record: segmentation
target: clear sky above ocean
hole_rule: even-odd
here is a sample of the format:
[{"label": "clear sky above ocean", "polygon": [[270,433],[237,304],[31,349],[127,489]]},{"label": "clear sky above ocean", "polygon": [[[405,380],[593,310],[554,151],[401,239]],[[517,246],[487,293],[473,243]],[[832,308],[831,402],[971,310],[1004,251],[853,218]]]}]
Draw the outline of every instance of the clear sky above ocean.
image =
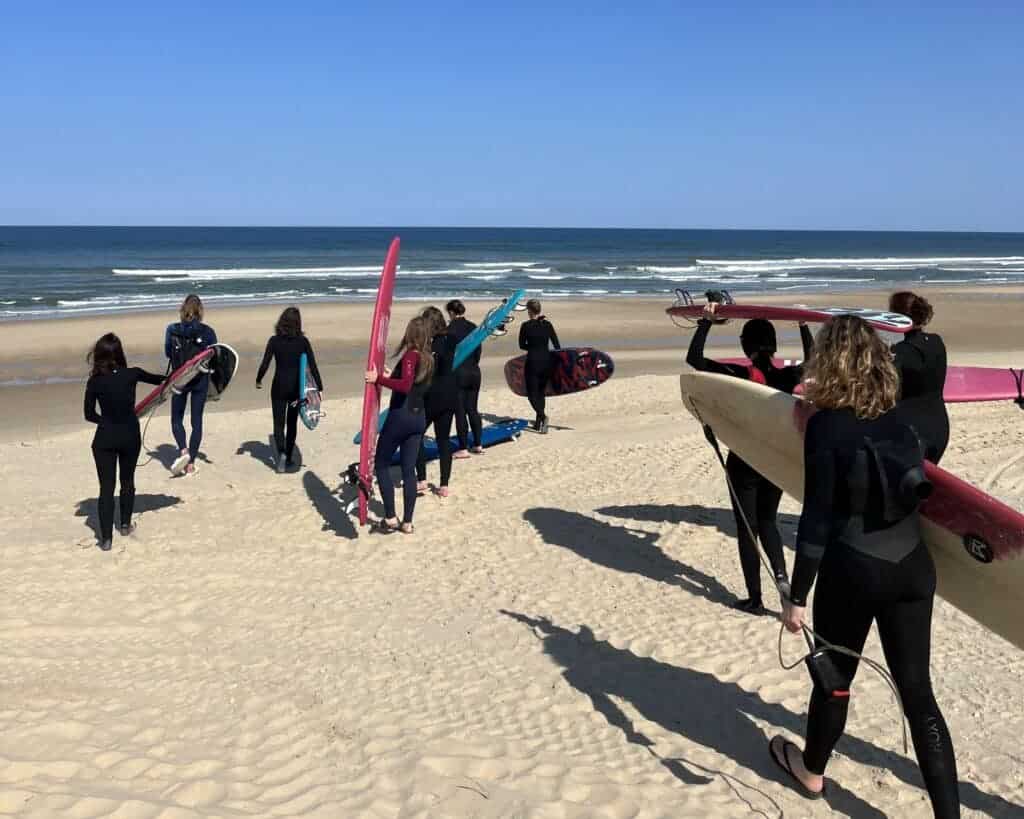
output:
[{"label": "clear sky above ocean", "polygon": [[0,30],[0,224],[345,225],[482,225],[1024,230],[1024,48],[1024,4],[980,2],[942,8],[926,3],[779,4],[756,2],[692,6],[680,2],[597,3],[308,2],[296,5],[251,1],[243,3],[4,3]]}]

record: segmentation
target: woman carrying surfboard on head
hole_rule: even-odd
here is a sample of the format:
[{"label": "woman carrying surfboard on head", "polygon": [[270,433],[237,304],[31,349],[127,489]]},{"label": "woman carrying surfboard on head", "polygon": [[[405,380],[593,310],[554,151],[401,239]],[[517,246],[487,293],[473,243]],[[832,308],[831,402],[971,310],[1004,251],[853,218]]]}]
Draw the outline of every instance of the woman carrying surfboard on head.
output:
[{"label": "woman carrying surfboard on head", "polygon": [[[416,316],[409,323],[396,354],[402,356],[394,373],[378,372],[371,368],[364,374],[367,384],[377,384],[392,390],[387,420],[380,431],[375,452],[375,474],[385,511],[385,517],[375,525],[375,531],[384,534],[400,531],[406,534],[413,533],[413,516],[417,497],[416,464],[425,427],[425,409],[424,398],[432,377],[434,362],[431,352],[429,329],[426,320]],[[404,504],[402,521],[399,525],[395,507],[394,486],[390,473],[390,465],[396,449],[400,451]]]},{"label": "woman carrying surfboard on head", "polygon": [[[485,451],[481,445],[482,421],[478,408],[479,395],[482,383],[482,376],[479,364],[483,346],[481,343],[474,351],[456,370],[457,400],[455,422],[460,449],[455,453],[454,458],[469,458],[469,453],[481,454]],[[466,309],[462,301],[457,299],[447,302],[446,309],[449,319],[448,333],[457,345],[477,328],[476,324],[465,318]],[[470,446],[470,432],[474,446]]]},{"label": "woman carrying surfboard on head", "polygon": [[900,379],[900,403],[914,416],[914,425],[926,445],[926,458],[936,464],[940,461],[948,444],[950,431],[948,414],[943,396],[947,370],[947,355],[943,340],[938,334],[925,332],[923,328],[929,323],[933,315],[933,308],[927,300],[909,291],[900,291],[890,297],[889,311],[909,316],[914,325],[892,349]]},{"label": "woman carrying surfboard on head", "polygon": [[545,394],[552,367],[551,349],[560,350],[561,346],[553,326],[542,313],[541,301],[531,298],[527,303],[528,320],[521,325],[519,337],[519,348],[528,352],[525,368],[525,379],[528,399],[536,415],[534,429],[542,434],[547,434],[549,421],[546,412]]},{"label": "woman carrying surfboard on head", "polygon": [[[734,603],[734,609],[760,616],[767,613],[763,603],[758,547],[744,520],[759,540],[768,558],[777,582],[786,582],[787,575],[781,537],[777,523],[777,511],[783,492],[731,451],[726,461],[732,506],[736,522],[739,554],[748,597]],[[744,324],[741,334],[741,347],[751,362],[748,366],[720,362],[704,357],[704,348],[718,304],[709,302],[691,340],[686,361],[694,369],[751,380],[791,394],[800,382],[802,371],[801,366],[774,367],[772,357],[778,348],[774,325],[764,319],[751,319]],[[810,330],[801,322],[800,331],[805,360],[810,358],[813,342]]]},{"label": "woman carrying surfboard on head", "polygon": [[272,359],[275,364],[275,372],[271,388],[271,398],[276,455],[275,466],[278,473],[283,473],[293,465],[293,456],[297,433],[297,424],[300,407],[299,403],[304,385],[300,383],[299,374],[301,358],[305,354],[312,375],[319,391],[323,392],[323,385],[312,347],[307,337],[303,334],[300,311],[294,307],[288,307],[281,314],[275,326],[275,334],[269,338],[256,378],[256,389],[262,389],[262,382]]},{"label": "woman carrying surfboard on head", "polygon": [[134,528],[131,522],[135,495],[134,475],[142,444],[139,421],[135,413],[136,387],[139,382],[156,385],[163,383],[164,376],[148,372],[140,368],[128,366],[121,341],[114,333],[108,333],[97,340],[88,358],[91,368],[85,391],[84,414],[86,420],[97,425],[92,445],[92,450],[100,486],[98,509],[101,551],[111,550],[114,519],[114,491],[117,481],[117,471],[120,466],[120,534],[127,537]]},{"label": "woman carrying surfboard on head", "polygon": [[[424,397],[426,420],[426,428],[433,426],[440,464],[440,481],[436,491],[438,497],[448,497],[452,463],[451,429],[458,402],[458,388],[455,372],[453,368],[456,340],[448,334],[448,329],[441,311],[430,305],[421,312],[421,317],[425,320],[431,341],[431,350],[434,362],[432,378]],[[421,445],[417,460],[417,492],[423,494],[426,490],[426,454],[421,440]]]},{"label": "woman carrying surfboard on head", "polygon": [[[181,388],[171,397],[171,429],[180,454],[171,465],[171,470],[174,475],[194,474],[196,467],[195,463],[203,437],[203,416],[210,383],[209,373],[201,373]],[[179,312],[180,321],[168,325],[165,334],[165,354],[169,361],[169,373],[173,371],[203,350],[217,343],[217,338],[213,329],[202,322],[204,310],[200,296],[190,293],[183,302]],[[184,414],[190,402],[191,435],[187,439],[184,424]]]},{"label": "woman carrying surfboard on head", "polygon": [[817,653],[808,661],[814,684],[808,712],[804,750],[778,735],[768,745],[773,759],[807,798],[820,798],[825,792],[824,772],[833,748],[844,732],[852,683],[872,622],[876,622],[885,657],[911,730],[916,754],[936,818],[947,819],[960,816],[957,773],[952,741],[942,713],[934,697],[930,675],[931,626],[937,570],[922,536],[918,506],[932,488],[925,478],[922,445],[903,406],[896,406],[900,382],[889,349],[867,323],[853,315],[832,319],[819,331],[804,383],[805,396],[818,410],[807,422],[804,445],[804,505],[800,519],[790,596],[784,605],[783,624],[795,634],[804,629],[806,600],[816,579],[813,625],[818,650],[830,644],[843,650]]}]

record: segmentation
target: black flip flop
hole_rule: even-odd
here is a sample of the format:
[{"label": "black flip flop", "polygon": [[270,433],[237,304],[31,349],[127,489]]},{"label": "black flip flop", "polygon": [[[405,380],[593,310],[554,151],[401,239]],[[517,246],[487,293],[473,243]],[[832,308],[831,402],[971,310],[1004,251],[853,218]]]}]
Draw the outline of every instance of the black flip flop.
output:
[{"label": "black flip flop", "polygon": [[[799,752],[799,748],[793,743],[786,740],[780,735],[776,735],[769,743],[769,752],[774,762],[782,771],[788,775],[798,793],[810,800],[821,800],[826,794],[826,785],[823,786],[821,791],[814,791],[808,788],[793,771],[789,761],[789,749],[793,748]],[[782,752],[783,756],[781,759],[776,755],[774,742],[779,739],[782,743]]]},{"label": "black flip flop", "polygon": [[400,531],[400,526],[393,526],[383,519],[372,524],[371,529],[371,533],[375,534],[388,535],[396,533]]}]

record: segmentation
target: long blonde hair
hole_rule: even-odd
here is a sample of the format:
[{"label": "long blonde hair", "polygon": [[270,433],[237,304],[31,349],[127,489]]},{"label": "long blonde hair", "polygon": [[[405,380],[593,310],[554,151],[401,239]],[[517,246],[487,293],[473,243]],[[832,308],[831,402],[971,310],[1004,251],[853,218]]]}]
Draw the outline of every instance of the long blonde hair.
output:
[{"label": "long blonde hair", "polygon": [[430,327],[426,318],[418,315],[410,321],[400,344],[394,353],[396,357],[410,350],[414,350],[419,353],[419,358],[415,382],[422,383],[431,378],[434,367],[434,361],[432,351]]},{"label": "long blonde hair", "polygon": [[899,393],[899,378],[890,349],[867,322],[856,316],[838,316],[825,323],[815,339],[813,355],[804,373],[804,396],[818,407],[824,409],[851,408],[859,419],[875,419],[891,409],[896,403]]},{"label": "long blonde hair", "polygon": [[199,296],[193,293],[186,296],[181,306],[179,314],[181,322],[202,321],[204,313],[203,305]]}]

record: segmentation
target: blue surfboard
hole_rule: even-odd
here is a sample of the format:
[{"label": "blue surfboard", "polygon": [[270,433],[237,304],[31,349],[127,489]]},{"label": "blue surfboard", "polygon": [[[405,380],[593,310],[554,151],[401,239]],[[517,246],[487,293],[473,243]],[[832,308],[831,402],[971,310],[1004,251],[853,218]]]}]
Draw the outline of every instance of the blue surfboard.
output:
[{"label": "blue surfboard", "polygon": [[[523,419],[505,419],[482,427],[480,446],[487,448],[508,441],[516,440],[529,425],[529,422]],[[433,460],[439,458],[439,453],[436,441],[432,438],[426,437],[423,444],[426,460]],[[453,452],[460,447],[457,436],[452,436],[450,439]],[[392,465],[400,465],[400,452],[396,450],[391,461]]]},{"label": "blue surfboard", "polygon": [[[501,304],[488,311],[480,325],[462,340],[456,347],[453,362],[453,369],[456,369],[501,326],[508,321],[511,314],[517,307],[526,294],[525,288],[516,291],[508,298],[503,300]],[[389,410],[385,409],[380,414],[378,421],[378,430],[382,430]],[[361,441],[361,434],[357,433],[353,439],[353,443],[358,445]]]}]

